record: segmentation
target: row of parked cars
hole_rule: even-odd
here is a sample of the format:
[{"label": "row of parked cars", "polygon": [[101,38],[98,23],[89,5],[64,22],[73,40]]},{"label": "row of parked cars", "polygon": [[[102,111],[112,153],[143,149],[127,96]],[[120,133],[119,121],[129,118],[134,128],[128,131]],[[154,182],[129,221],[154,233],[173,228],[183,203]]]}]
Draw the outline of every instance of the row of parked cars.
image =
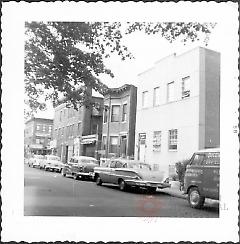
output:
[{"label": "row of parked cars", "polygon": [[[133,188],[137,189],[142,188],[146,189],[149,193],[154,193],[157,188],[163,189],[171,186],[169,182],[169,179],[165,173],[160,171],[153,171],[149,164],[140,162],[135,160],[129,160],[121,158],[112,159],[104,166],[100,167],[98,162],[95,158],[83,156],[74,156],[65,164],[61,162],[59,157],[52,155],[43,156],[41,155],[34,155],[28,162],[29,167],[38,167],[42,169],[60,172],[63,177],[70,176],[76,179],[85,179],[94,180],[98,186],[105,183],[109,183],[118,185],[120,190],[124,191]],[[205,198],[219,199],[219,181],[220,159],[220,149],[206,149],[195,152],[187,165],[184,180],[184,193],[188,195],[188,201],[191,207],[196,208],[200,208],[204,205]]]},{"label": "row of parked cars", "polygon": [[75,179],[87,179],[96,181],[96,185],[101,185],[104,183],[109,183],[118,185],[120,190],[124,191],[133,188],[144,188],[150,193],[154,193],[157,188],[163,188],[170,187],[169,180],[165,173],[160,171],[153,171],[149,164],[140,162],[135,160],[129,160],[121,158],[111,159],[104,167],[100,167],[98,162],[95,158],[83,156],[75,156],[71,157],[69,161],[65,164],[61,162],[59,157],[54,155],[34,155],[28,162],[29,167],[37,167],[41,169],[52,171],[60,172],[64,177],[69,176],[73,177]]}]

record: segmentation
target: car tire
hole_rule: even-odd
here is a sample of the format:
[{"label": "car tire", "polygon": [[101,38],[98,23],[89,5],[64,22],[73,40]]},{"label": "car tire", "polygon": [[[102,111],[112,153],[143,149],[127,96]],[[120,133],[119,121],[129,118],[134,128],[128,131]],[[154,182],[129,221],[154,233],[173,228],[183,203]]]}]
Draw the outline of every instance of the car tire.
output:
[{"label": "car tire", "polygon": [[97,175],[96,180],[96,184],[98,185],[102,185],[102,181],[99,175],[98,177]]},{"label": "car tire", "polygon": [[127,188],[127,186],[124,180],[120,179],[122,180],[119,180],[119,188],[121,191],[125,191]]},{"label": "car tire", "polygon": [[61,175],[64,177],[66,177],[66,172],[65,174],[62,168],[61,173]]},{"label": "car tire", "polygon": [[79,178],[77,174],[74,174],[73,177],[74,180],[78,180]]},{"label": "car tire", "polygon": [[193,208],[199,209],[203,207],[205,201],[205,197],[201,196],[201,195],[197,187],[191,187],[188,193],[188,199],[189,205]]},{"label": "car tire", "polygon": [[147,190],[148,193],[151,194],[152,194],[156,193],[156,189],[158,188],[155,187],[148,187]]}]

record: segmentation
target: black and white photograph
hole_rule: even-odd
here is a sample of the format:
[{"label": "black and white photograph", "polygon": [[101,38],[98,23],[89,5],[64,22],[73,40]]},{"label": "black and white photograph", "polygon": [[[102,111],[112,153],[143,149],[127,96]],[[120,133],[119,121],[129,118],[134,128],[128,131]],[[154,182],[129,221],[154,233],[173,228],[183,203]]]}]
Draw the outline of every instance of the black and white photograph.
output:
[{"label": "black and white photograph", "polygon": [[[238,56],[238,3],[197,2],[193,3],[181,1],[177,3],[158,2],[146,3],[124,2],[99,2],[95,3],[77,2],[28,3],[22,2],[4,3],[2,21],[3,36],[2,41],[2,134],[2,241],[159,241],[232,241],[239,242],[238,223],[239,184],[238,95],[239,83]],[[223,13],[227,18],[221,19]]]}]

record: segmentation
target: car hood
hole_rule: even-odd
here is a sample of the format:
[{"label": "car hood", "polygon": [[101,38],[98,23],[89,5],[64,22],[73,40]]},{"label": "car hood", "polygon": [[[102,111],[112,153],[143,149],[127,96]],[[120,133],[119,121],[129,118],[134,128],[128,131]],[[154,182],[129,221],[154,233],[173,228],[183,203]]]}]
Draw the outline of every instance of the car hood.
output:
[{"label": "car hood", "polygon": [[134,170],[143,180],[148,181],[153,181],[162,182],[166,179],[165,174],[165,172],[161,171],[152,171],[136,169],[137,170]]}]

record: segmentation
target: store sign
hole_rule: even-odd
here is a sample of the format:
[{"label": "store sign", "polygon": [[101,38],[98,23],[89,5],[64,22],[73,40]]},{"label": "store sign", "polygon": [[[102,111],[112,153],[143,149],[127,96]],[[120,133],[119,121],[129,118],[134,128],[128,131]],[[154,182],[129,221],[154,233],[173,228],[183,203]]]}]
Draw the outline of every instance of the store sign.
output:
[{"label": "store sign", "polygon": [[93,134],[95,135],[82,136],[81,143],[82,144],[92,144],[96,142],[97,140],[97,135]]}]

